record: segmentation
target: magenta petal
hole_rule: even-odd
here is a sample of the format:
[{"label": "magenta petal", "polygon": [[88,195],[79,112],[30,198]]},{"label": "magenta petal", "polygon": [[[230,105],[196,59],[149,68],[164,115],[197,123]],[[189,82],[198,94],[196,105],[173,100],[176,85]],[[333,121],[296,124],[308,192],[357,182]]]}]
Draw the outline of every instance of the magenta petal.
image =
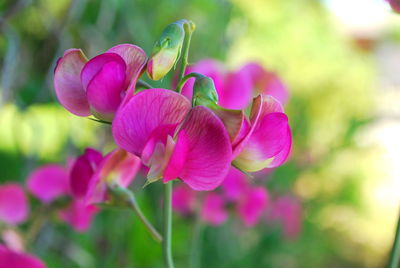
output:
[{"label": "magenta petal", "polygon": [[23,189],[20,185],[13,183],[8,183],[6,184],[0,185],[0,220],[6,223],[11,225],[15,225],[20,223],[26,220],[28,213],[28,203]]},{"label": "magenta petal", "polygon": [[291,196],[282,196],[273,202],[272,207],[271,216],[272,220],[279,221],[283,224],[283,229],[285,237],[289,239],[293,239],[297,237],[300,232],[302,223],[302,210],[301,205],[298,200]]},{"label": "magenta petal", "polygon": [[69,175],[66,169],[62,166],[54,164],[49,164],[41,167],[32,172],[27,181],[27,185],[30,192],[36,197],[46,204],[51,203],[55,199],[61,196],[69,194],[70,190],[69,183]]},{"label": "magenta petal", "polygon": [[76,115],[81,116],[87,116],[91,114],[85,91],[81,83],[80,77],[81,71],[87,60],[81,49],[68,49],[58,61],[54,74],[54,85],[57,97],[59,101],[67,110]]},{"label": "magenta petal", "polygon": [[246,175],[242,172],[232,167],[230,169],[228,174],[223,182],[222,187],[225,197],[230,201],[237,201],[241,198],[244,193],[246,193],[249,187],[249,183],[247,181]]},{"label": "magenta petal", "polygon": [[79,198],[84,198],[87,194],[90,182],[92,178],[93,174],[94,174],[103,158],[100,152],[90,148],[87,148],[84,154],[78,157],[75,161],[70,172],[70,183],[71,191],[74,197]]},{"label": "magenta petal", "polygon": [[196,192],[184,184],[181,184],[173,188],[172,203],[173,209],[180,213],[184,215],[189,213],[193,211],[194,209],[196,198]]},{"label": "magenta petal", "polygon": [[83,232],[87,230],[91,226],[92,219],[99,209],[92,205],[87,205],[84,201],[78,200],[74,200],[67,208],[60,212],[60,216],[62,220],[63,220],[73,227],[76,231]]},{"label": "magenta petal", "polygon": [[126,71],[126,75],[125,88],[128,88],[128,90],[133,90],[137,80],[143,70],[147,60],[147,56],[145,52],[140,47],[130,44],[120,44],[109,49],[108,52],[115,53],[122,57],[125,62],[127,67]]},{"label": "magenta petal", "polygon": [[213,225],[220,225],[225,222],[228,216],[228,214],[225,208],[225,204],[224,200],[221,196],[214,192],[211,192],[206,195],[204,199],[203,204],[201,211],[201,216],[202,220]]},{"label": "magenta petal", "polygon": [[17,252],[0,245],[0,268],[46,268],[46,267],[42,261],[36,257],[27,253]]},{"label": "magenta petal", "polygon": [[177,141],[174,148],[168,163],[167,166],[164,171],[163,182],[165,183],[171,180],[173,180],[179,177],[179,175],[186,164],[187,157],[189,152],[189,140],[185,131],[183,130],[181,131],[180,131],[177,137]]},{"label": "magenta petal", "polygon": [[[195,190],[212,190],[221,184],[229,169],[232,156],[231,145],[229,136],[224,126],[219,118],[210,110],[202,106],[197,106],[192,109],[185,120],[180,131],[184,131],[187,145],[186,161],[178,177]],[[169,165],[173,164],[170,161]]]},{"label": "magenta petal", "polygon": [[133,96],[126,105],[119,110],[113,122],[112,129],[113,135],[116,142],[120,147],[136,155],[140,156],[145,146],[153,131],[158,127],[164,125],[175,125],[181,123],[187,114],[191,107],[190,102],[183,96],[170,90],[162,89],[149,89],[140,92]]},{"label": "magenta petal", "polygon": [[250,188],[246,193],[241,201],[238,206],[238,213],[240,217],[244,223],[247,227],[251,227],[255,225],[259,220],[266,208],[268,201],[268,193],[266,189],[262,187],[256,187],[254,188]]},{"label": "magenta petal", "polygon": [[122,187],[127,187],[132,181],[135,177],[141,165],[141,159],[134,155],[129,153],[122,149],[116,149],[108,154],[103,160],[100,164],[97,170],[91,179],[86,197],[86,202],[89,204],[96,203],[100,203],[105,201],[107,197],[107,187],[109,183],[113,183],[118,185]]}]

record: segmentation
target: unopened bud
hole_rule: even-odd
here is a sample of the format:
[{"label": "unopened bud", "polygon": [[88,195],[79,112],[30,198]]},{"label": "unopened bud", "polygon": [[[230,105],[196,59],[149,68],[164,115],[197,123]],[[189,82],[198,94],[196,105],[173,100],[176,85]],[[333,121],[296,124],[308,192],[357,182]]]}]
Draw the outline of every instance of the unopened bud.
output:
[{"label": "unopened bud", "polygon": [[217,104],[218,100],[218,96],[213,80],[207,76],[199,75],[200,76],[196,78],[193,88],[193,101],[194,105],[202,105],[207,107],[212,108]]}]

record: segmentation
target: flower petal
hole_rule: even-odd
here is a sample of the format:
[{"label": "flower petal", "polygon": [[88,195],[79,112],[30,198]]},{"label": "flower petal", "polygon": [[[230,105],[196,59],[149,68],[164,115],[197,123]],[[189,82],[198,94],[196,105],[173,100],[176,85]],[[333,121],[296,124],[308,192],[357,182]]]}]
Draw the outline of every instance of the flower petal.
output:
[{"label": "flower petal", "polygon": [[32,255],[11,250],[1,245],[0,246],[0,268],[46,268],[46,267],[42,261],[36,257]]},{"label": "flower petal", "polygon": [[[191,110],[180,129],[180,132],[184,131],[187,147],[186,160],[178,176],[181,179],[194,190],[212,190],[221,184],[229,169],[232,156],[231,145],[228,133],[221,121],[212,111],[205,107],[201,106],[197,106]],[[169,166],[174,163],[170,161]],[[175,159],[172,155],[171,159]],[[178,144],[180,137],[178,137]]]},{"label": "flower petal", "polygon": [[0,220],[6,223],[11,225],[15,225],[20,223],[26,220],[28,213],[28,203],[23,189],[20,185],[13,183],[8,183],[6,184],[0,185]]},{"label": "flower petal", "polygon": [[164,125],[173,125],[181,123],[187,114],[191,107],[190,102],[183,96],[170,90],[162,89],[150,89],[142,91],[133,96],[126,105],[119,110],[113,122],[112,129],[113,135],[116,142],[120,147],[136,155],[141,156],[144,147],[154,130],[158,127]]},{"label": "flower petal", "polygon": [[71,169],[70,176],[70,183],[71,191],[72,195],[76,198],[84,198],[87,194],[90,182],[94,173],[97,169],[99,165],[103,158],[100,152],[90,148],[87,148],[84,153],[84,154],[80,156],[75,160],[74,164]]},{"label": "flower petal", "polygon": [[44,165],[32,172],[27,181],[27,185],[30,192],[44,203],[49,204],[55,199],[61,196],[69,194],[70,190],[69,183],[69,175],[66,169],[62,166],[54,164],[50,164],[48,165]]},{"label": "flower petal", "polygon": [[194,209],[196,198],[196,192],[189,187],[184,184],[181,184],[173,188],[172,203],[173,209],[180,213],[184,215],[194,211]]},{"label": "flower petal", "polygon": [[100,164],[92,178],[90,182],[86,197],[87,204],[100,203],[106,201],[107,187],[108,183],[115,183],[123,187],[127,187],[132,181],[135,177],[141,165],[141,159],[134,155],[129,153],[122,149],[116,149],[108,154],[103,160]]},{"label": "flower petal", "polygon": [[247,192],[249,185],[245,174],[237,169],[232,167],[230,169],[228,174],[224,180],[222,186],[223,192],[226,198],[230,201],[237,201],[241,198],[243,194]]},{"label": "flower petal", "polygon": [[120,44],[109,49],[108,52],[115,53],[122,57],[125,62],[127,67],[126,72],[126,79],[124,88],[127,88],[127,90],[134,90],[134,87],[138,78],[143,71],[147,60],[147,56],[143,49],[135,45],[131,44]]},{"label": "flower petal", "polygon": [[82,70],[87,60],[87,59],[80,49],[68,49],[58,61],[54,74],[54,86],[57,97],[59,101],[67,110],[76,115],[81,116],[87,116],[91,114],[85,91],[81,83],[80,76]]}]

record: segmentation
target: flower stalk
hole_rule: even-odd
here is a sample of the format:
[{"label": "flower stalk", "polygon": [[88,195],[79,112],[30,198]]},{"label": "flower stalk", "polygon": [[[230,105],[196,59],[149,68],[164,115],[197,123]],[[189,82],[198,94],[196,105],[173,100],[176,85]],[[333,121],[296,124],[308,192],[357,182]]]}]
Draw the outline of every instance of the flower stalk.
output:
[{"label": "flower stalk", "polygon": [[164,200],[163,205],[164,215],[164,231],[163,248],[164,262],[166,267],[169,268],[173,268],[174,266],[171,247],[172,243],[171,244],[172,224],[172,193],[173,183],[172,181],[167,183],[164,186]]},{"label": "flower stalk", "polygon": [[391,254],[388,268],[395,268],[399,267],[400,261],[400,217],[399,215],[395,237]]}]

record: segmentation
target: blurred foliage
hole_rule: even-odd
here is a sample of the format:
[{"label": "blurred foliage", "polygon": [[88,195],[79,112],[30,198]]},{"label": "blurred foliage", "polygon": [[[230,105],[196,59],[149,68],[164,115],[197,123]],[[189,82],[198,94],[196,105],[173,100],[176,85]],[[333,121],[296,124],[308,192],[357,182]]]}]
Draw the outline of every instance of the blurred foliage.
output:
[{"label": "blurred foliage", "polygon": [[[191,62],[208,57],[224,60],[233,68],[246,61],[256,60],[279,73],[286,82],[291,93],[291,99],[286,109],[293,127],[294,151],[290,162],[273,172],[265,182],[273,196],[292,191],[304,201],[304,222],[302,234],[296,241],[287,241],[282,238],[280,229],[263,222],[253,229],[245,230],[233,220],[220,227],[205,227],[202,238],[201,267],[308,267],[381,267],[387,254],[391,232],[375,227],[374,215],[368,208],[366,199],[368,182],[375,177],[374,149],[364,146],[360,140],[361,133],[374,118],[374,92],[372,87],[376,74],[370,54],[357,49],[351,40],[338,32],[322,5],[318,1],[308,0],[280,1],[210,0],[164,0],[158,1],[138,0],[134,1],[112,0],[95,1],[81,0],[7,0],[0,3],[0,58],[1,66],[0,157],[1,181],[22,181],[34,167],[47,162],[65,162],[88,145],[107,151],[111,149],[109,127],[68,114],[56,101],[52,85],[53,66],[66,48],[80,47],[91,57],[118,43],[135,43],[150,53],[154,42],[166,24],[182,18],[192,19],[196,24],[190,55]],[[129,213],[111,210],[101,212],[88,233],[79,234],[62,225],[48,223],[33,248],[34,252],[44,259],[50,268],[73,267],[162,267],[160,247],[151,240],[138,221]],[[174,221],[174,251],[177,267],[187,267],[193,219],[176,217]],[[144,204],[144,211],[160,225],[160,188],[155,184],[140,190],[143,180],[139,179],[136,187],[140,204]],[[168,87],[171,77],[152,84]]]}]

